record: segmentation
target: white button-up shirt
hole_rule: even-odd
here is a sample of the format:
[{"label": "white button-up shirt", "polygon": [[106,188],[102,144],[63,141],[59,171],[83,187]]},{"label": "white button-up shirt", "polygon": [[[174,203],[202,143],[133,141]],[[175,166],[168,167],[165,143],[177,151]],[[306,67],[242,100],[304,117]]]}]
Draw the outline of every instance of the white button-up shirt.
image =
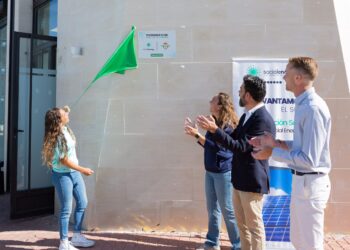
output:
[{"label": "white button-up shirt", "polygon": [[264,106],[264,103],[263,102],[256,105],[256,106],[249,110],[246,110],[246,108],[244,114],[246,115],[245,118],[244,123],[243,121],[243,125],[247,122],[253,113],[260,108]]}]

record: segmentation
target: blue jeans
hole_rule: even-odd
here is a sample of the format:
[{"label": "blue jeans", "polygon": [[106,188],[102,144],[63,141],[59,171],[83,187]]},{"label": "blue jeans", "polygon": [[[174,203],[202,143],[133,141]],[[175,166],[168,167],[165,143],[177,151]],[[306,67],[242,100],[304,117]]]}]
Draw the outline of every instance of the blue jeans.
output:
[{"label": "blue jeans", "polygon": [[52,170],[52,182],[55,187],[60,203],[59,227],[60,231],[60,239],[63,240],[68,239],[68,235],[69,219],[71,215],[73,196],[76,202],[76,206],[74,214],[75,225],[74,226],[74,232],[80,232],[82,227],[82,223],[84,218],[84,213],[88,203],[87,198],[85,184],[80,172],[76,171],[68,173],[59,173]]},{"label": "blue jeans", "polygon": [[205,186],[207,206],[209,222],[208,225],[208,231],[205,244],[209,246],[219,246],[219,236],[221,224],[221,214],[223,214],[224,219],[226,226],[229,238],[232,245],[232,250],[241,249],[239,234],[237,223],[234,213],[232,197],[233,191],[231,180],[231,171],[223,173],[213,173],[206,170],[205,181]]}]

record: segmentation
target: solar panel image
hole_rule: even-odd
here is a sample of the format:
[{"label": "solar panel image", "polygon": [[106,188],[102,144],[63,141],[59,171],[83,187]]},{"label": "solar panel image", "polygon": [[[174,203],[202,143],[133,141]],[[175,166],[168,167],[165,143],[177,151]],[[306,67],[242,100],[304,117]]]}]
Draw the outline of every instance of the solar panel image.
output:
[{"label": "solar panel image", "polygon": [[266,240],[269,241],[290,242],[290,227],[289,229],[290,223],[290,212],[289,208],[290,204],[290,195],[283,195],[279,196],[266,196],[264,205],[263,210],[263,217],[265,228],[266,236]]}]

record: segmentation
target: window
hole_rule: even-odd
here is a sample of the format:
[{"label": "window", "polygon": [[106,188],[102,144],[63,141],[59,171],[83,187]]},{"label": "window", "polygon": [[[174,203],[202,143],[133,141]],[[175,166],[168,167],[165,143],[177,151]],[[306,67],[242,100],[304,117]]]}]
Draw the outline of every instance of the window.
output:
[{"label": "window", "polygon": [[34,32],[35,34],[51,36],[57,36],[57,1],[59,0],[50,0],[46,1],[34,1]]},{"label": "window", "polygon": [[5,0],[0,0],[0,19],[4,19],[7,15],[7,2],[9,1]]}]

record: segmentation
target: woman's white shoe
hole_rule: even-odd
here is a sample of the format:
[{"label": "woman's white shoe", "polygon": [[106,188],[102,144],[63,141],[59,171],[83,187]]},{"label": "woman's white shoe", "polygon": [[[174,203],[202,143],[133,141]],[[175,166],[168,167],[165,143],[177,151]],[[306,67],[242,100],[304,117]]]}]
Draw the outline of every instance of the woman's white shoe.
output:
[{"label": "woman's white shoe", "polygon": [[68,240],[61,240],[60,243],[59,250],[80,250],[76,248],[75,248]]},{"label": "woman's white shoe", "polygon": [[95,245],[95,241],[87,239],[85,236],[79,233],[74,233],[72,238],[71,240],[71,244],[76,247],[91,247]]}]

